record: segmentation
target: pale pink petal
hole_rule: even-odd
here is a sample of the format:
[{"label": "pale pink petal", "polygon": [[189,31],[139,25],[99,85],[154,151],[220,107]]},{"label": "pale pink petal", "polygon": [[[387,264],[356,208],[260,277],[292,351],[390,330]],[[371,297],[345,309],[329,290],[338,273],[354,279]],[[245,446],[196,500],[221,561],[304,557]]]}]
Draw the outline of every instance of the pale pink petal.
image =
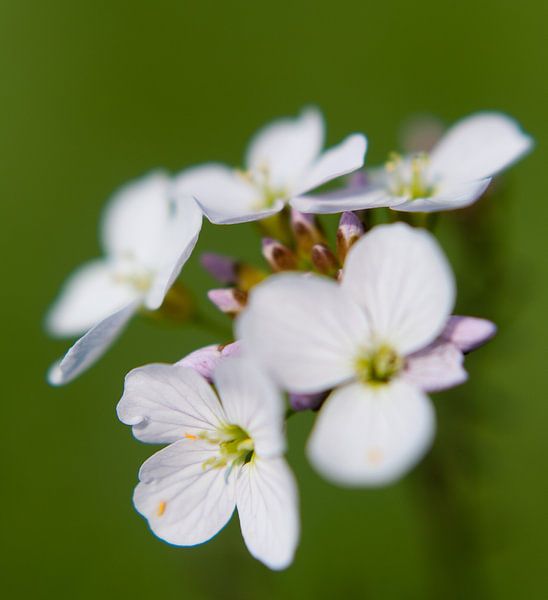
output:
[{"label": "pale pink petal", "polygon": [[496,334],[497,328],[495,324],[488,320],[479,318],[464,316],[451,316],[441,336],[445,340],[451,342],[457,346],[462,352],[467,353],[481,346],[491,339]]},{"label": "pale pink petal", "polygon": [[468,376],[463,366],[463,353],[452,343],[437,340],[426,348],[407,357],[402,376],[407,382],[426,392],[436,392],[456,386],[465,382]]}]

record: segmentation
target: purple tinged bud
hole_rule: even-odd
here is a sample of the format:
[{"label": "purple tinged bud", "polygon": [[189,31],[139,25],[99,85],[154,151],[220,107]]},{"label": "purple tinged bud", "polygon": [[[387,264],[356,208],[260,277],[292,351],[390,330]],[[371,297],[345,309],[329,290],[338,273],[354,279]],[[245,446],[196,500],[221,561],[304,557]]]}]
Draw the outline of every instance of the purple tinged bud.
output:
[{"label": "purple tinged bud", "polygon": [[483,345],[492,338],[496,334],[497,328],[495,324],[488,320],[474,317],[456,316],[451,316],[448,321],[440,337],[445,341],[450,342],[456,346],[461,352],[466,353],[473,351]]},{"label": "purple tinged bud", "polygon": [[320,392],[322,393],[308,394],[289,393],[289,401],[291,408],[295,411],[314,410],[318,410],[327,396],[329,392]]},{"label": "purple tinged bud", "polygon": [[318,224],[316,217],[312,214],[304,214],[293,208],[291,210],[291,225],[298,249],[304,253],[309,254],[314,244],[325,243],[325,237],[321,229]]},{"label": "purple tinged bud", "polygon": [[358,190],[366,187],[367,183],[367,173],[363,170],[358,170],[350,175],[348,179],[348,186],[350,190]]},{"label": "purple tinged bud", "polygon": [[263,238],[262,243],[262,253],[274,272],[297,270],[297,258],[290,248],[271,238]]},{"label": "purple tinged bud", "polygon": [[207,294],[210,301],[216,305],[218,309],[227,314],[232,315],[237,315],[245,306],[247,299],[247,294],[244,292],[236,288],[226,288],[224,289],[216,289],[210,290]]},{"label": "purple tinged bud", "polygon": [[236,283],[237,277],[237,263],[234,259],[215,253],[204,253],[201,257],[201,263],[204,269],[208,271],[218,282],[225,284],[232,284]]},{"label": "purple tinged bud", "polygon": [[225,345],[212,345],[201,348],[189,354],[175,364],[181,366],[193,369],[210,382],[212,382],[213,372],[221,360],[229,356],[238,355],[241,349],[238,341]]},{"label": "purple tinged bud", "polygon": [[344,262],[345,258],[353,244],[363,236],[365,230],[363,224],[354,212],[344,212],[341,217],[337,231],[336,237],[337,245],[337,251],[340,261]]},{"label": "purple tinged bud", "polygon": [[332,276],[336,276],[339,270],[339,262],[331,250],[325,244],[317,244],[313,246],[311,256],[312,262],[317,271],[325,275]]}]

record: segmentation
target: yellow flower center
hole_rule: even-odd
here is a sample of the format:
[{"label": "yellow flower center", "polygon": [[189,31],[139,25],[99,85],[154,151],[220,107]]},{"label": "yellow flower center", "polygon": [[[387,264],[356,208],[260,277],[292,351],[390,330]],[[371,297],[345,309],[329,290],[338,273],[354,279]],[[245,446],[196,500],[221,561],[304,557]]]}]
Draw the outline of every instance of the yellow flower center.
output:
[{"label": "yellow flower center", "polygon": [[254,456],[254,442],[247,432],[237,425],[227,424],[217,429],[214,433],[206,432],[199,434],[200,438],[214,445],[218,446],[220,454],[205,461],[202,466],[204,469],[209,468],[221,468],[228,467],[231,469],[236,466],[247,464],[253,460]]},{"label": "yellow flower center", "polygon": [[370,350],[365,352],[358,357],[355,365],[358,378],[361,382],[369,384],[383,384],[388,382],[400,371],[403,366],[403,359],[399,356],[397,352],[388,346],[382,345],[374,350]]},{"label": "yellow flower center", "polygon": [[385,165],[385,169],[389,177],[389,185],[391,193],[397,196],[405,196],[412,200],[420,198],[427,198],[433,195],[435,191],[435,187],[430,182],[428,176],[429,156],[425,153],[421,153],[413,155],[409,158],[404,159],[398,153],[392,153]]}]

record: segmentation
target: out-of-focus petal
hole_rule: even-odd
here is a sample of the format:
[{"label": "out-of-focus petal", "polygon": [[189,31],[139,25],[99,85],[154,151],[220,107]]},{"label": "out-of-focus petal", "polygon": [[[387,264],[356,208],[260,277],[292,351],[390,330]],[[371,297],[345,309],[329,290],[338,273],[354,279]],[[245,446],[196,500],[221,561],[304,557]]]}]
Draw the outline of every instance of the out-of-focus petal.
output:
[{"label": "out-of-focus petal", "polygon": [[50,333],[57,336],[66,337],[81,335],[99,322],[125,306],[129,303],[138,299],[140,294],[134,287],[118,279],[112,265],[105,260],[98,259],[85,264],[74,272],[64,285],[58,298],[50,309],[46,319],[46,327]]},{"label": "out-of-focus petal", "polygon": [[468,377],[463,365],[463,354],[454,344],[438,340],[427,347],[407,357],[405,366],[402,376],[408,382],[426,392],[435,392],[450,388],[464,383]]},{"label": "out-of-focus petal", "polygon": [[48,382],[53,385],[63,385],[74,379],[90,367],[101,357],[120,334],[138,308],[139,303],[133,302],[101,321],[93,327],[71,347],[62,360],[54,364],[48,373]]},{"label": "out-of-focus petal", "polygon": [[417,463],[431,444],[435,428],[435,416],[430,400],[418,389],[400,380],[394,380],[388,384],[377,386],[352,384],[336,390],[327,400],[320,411],[308,443],[307,451],[310,461],[321,474],[335,483],[347,486],[373,486],[387,484],[402,476]]},{"label": "out-of-focus petal", "polygon": [[403,223],[377,226],[360,239],[351,249],[345,263],[341,288],[357,302],[369,317],[373,335],[379,344],[386,344],[403,355],[419,350],[430,343],[441,333],[453,308],[455,297],[454,278],[449,264],[434,237],[426,231],[415,229]]},{"label": "out-of-focus petal", "polygon": [[352,302],[335,281],[322,277],[285,273],[272,277],[252,290],[246,310],[239,316],[236,325],[237,337],[242,340],[243,350],[261,362],[284,388],[296,392],[312,393],[331,388],[353,377],[355,370],[355,361],[362,345],[368,340],[369,328],[365,314]]},{"label": "out-of-focus petal", "polygon": [[442,339],[450,342],[457,346],[462,352],[467,353],[474,350],[487,342],[496,334],[497,328],[495,324],[488,320],[479,318],[464,316],[451,316],[446,326],[441,335]]},{"label": "out-of-focus petal", "polygon": [[447,132],[431,153],[431,172],[436,176],[465,181],[479,180],[489,178],[513,164],[532,148],[533,142],[531,137],[523,133],[517,122],[505,114],[485,112],[473,115],[458,122]]}]

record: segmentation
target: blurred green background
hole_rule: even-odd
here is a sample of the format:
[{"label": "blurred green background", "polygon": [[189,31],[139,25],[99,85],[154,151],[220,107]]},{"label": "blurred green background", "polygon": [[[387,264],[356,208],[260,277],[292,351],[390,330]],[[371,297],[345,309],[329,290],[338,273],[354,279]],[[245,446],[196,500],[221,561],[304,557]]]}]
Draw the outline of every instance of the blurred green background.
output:
[{"label": "blurred green background", "polygon": [[[548,598],[547,539],[548,451],[546,385],[548,279],[546,260],[548,101],[546,34],[548,4],[543,0],[463,0],[457,3],[428,1],[248,2],[3,0],[0,4],[0,154],[2,213],[2,378],[1,587],[5,598],[236,598]],[[194,550],[169,547],[153,537],[130,504],[137,468],[154,449],[137,443],[114,416],[125,373],[134,366],[153,361],[172,361],[215,338],[194,328],[171,330],[137,319],[103,361],[71,385],[61,389],[48,388],[44,375],[48,366],[68,345],[47,339],[42,330],[43,314],[67,274],[79,263],[98,254],[97,221],[103,203],[118,185],[159,165],[173,170],[211,159],[238,164],[251,133],[273,117],[295,114],[310,102],[319,105],[326,115],[330,145],[353,130],[365,131],[370,139],[369,164],[379,163],[398,142],[401,123],[414,114],[435,114],[448,123],[479,109],[499,109],[515,116],[537,141],[536,151],[508,173],[495,195],[470,210],[444,215],[440,229],[442,242],[454,264],[460,286],[458,310],[495,319],[501,330],[495,341],[468,359],[470,383],[435,398],[440,429],[430,457],[400,483],[381,490],[340,490],[322,481],[306,464],[301,450],[312,422],[310,415],[296,416],[289,424],[290,460],[300,479],[303,537],[293,567],[282,573],[272,573],[247,554],[235,521],[212,542]],[[246,257],[257,256],[259,239],[250,225],[221,228],[206,224],[198,247]],[[198,266],[196,255],[183,273],[202,297],[213,282]]]}]

